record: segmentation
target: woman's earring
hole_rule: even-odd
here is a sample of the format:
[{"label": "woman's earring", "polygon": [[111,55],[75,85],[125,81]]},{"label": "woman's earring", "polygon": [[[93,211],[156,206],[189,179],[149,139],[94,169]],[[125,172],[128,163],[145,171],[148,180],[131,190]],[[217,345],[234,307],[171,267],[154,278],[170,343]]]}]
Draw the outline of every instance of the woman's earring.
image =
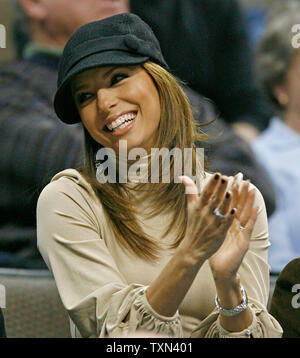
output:
[{"label": "woman's earring", "polygon": [[280,96],[278,98],[279,103],[283,106],[286,106],[288,104],[289,100],[288,96],[285,94],[280,94]]}]

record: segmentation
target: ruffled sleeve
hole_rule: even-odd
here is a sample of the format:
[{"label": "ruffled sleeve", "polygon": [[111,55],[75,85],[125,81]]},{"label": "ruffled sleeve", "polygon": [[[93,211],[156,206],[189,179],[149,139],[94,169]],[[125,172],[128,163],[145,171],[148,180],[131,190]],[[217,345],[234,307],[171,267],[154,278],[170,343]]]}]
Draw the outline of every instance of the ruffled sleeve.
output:
[{"label": "ruffled sleeve", "polygon": [[272,317],[260,303],[256,302],[254,303],[250,303],[249,306],[252,312],[253,316],[253,320],[250,326],[242,331],[238,332],[230,332],[226,330],[221,326],[219,316],[217,309],[216,309],[204,320],[201,323],[197,328],[191,335],[192,338],[281,338],[282,334],[282,329],[276,319]]},{"label": "ruffled sleeve", "polygon": [[[73,337],[77,338],[90,337],[88,338],[120,337],[133,334],[138,331],[147,332],[155,337],[182,337],[182,327],[178,311],[171,317],[162,316],[155,312],[149,304],[145,292],[146,288],[136,284],[131,284],[117,291],[108,298],[109,302],[108,307],[104,310],[95,315],[97,311],[91,300],[86,300],[85,307],[81,304],[71,310],[68,310],[71,318],[71,332]],[[94,302],[100,301],[100,297],[95,297]],[[99,290],[100,295],[102,290]],[[129,315],[128,319],[125,318]]]},{"label": "ruffled sleeve", "polygon": [[40,195],[37,206],[37,225],[38,247],[49,269],[53,274],[62,302],[68,313],[71,321],[71,332],[74,337],[113,337],[131,333],[139,330],[150,331],[153,335],[182,337],[182,328],[178,311],[173,317],[165,317],[158,314],[151,308],[147,300],[145,292],[146,286],[136,283],[128,283],[122,275],[104,241],[101,237],[101,229],[98,224],[98,220],[93,209],[92,199],[84,187],[73,181],[65,178],[49,183]]},{"label": "ruffled sleeve", "polygon": [[[133,289],[130,294],[131,299],[127,300],[122,300],[122,298],[116,299],[116,297],[112,298],[109,313],[108,313],[105,326],[108,331],[110,336],[120,336],[124,334],[130,334],[134,332],[138,329],[142,331],[149,331],[153,334],[158,336],[177,337],[182,337],[182,328],[180,318],[178,311],[171,317],[163,316],[154,311],[152,307],[149,305],[145,291],[146,291],[146,287]],[[121,318],[128,313],[129,311],[130,313],[129,319],[127,323],[123,323]],[[113,312],[118,313],[114,316]],[[113,307],[115,303],[117,305]]]}]

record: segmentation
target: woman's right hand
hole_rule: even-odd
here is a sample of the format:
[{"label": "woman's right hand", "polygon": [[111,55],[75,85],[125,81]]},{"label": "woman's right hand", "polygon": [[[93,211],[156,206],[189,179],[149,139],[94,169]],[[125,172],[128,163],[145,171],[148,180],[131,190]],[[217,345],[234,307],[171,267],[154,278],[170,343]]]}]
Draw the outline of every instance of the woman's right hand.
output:
[{"label": "woman's right hand", "polygon": [[[185,185],[188,202],[188,219],[186,233],[178,248],[184,254],[191,259],[195,260],[195,262],[204,261],[209,258],[219,249],[223,242],[232,223],[235,216],[235,209],[231,209],[232,194],[226,192],[228,181],[228,177],[216,173],[210,180],[199,196],[197,187],[191,178],[184,176],[181,177],[181,181]],[[221,218],[214,214],[214,208],[219,208],[219,211],[227,217]]]},{"label": "woman's right hand", "polygon": [[[199,270],[206,260],[212,256],[219,248],[222,244],[231,225],[235,215],[235,209],[231,215],[231,195],[226,198],[226,191],[229,178],[216,173],[210,180],[201,194],[198,194],[197,187],[189,177],[181,177],[182,182],[186,188],[188,203],[188,218],[186,234],[166,265],[157,277],[150,285],[146,291],[148,302],[153,309],[160,314],[169,317],[174,315],[192,284]],[[213,212],[217,206],[223,214],[229,214],[224,218],[217,217]]]}]

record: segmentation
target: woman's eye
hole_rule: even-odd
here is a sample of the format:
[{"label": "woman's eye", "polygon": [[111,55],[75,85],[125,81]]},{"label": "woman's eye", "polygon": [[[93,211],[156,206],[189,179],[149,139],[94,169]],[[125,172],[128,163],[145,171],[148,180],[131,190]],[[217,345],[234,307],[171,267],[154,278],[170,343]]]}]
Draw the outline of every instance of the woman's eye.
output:
[{"label": "woman's eye", "polygon": [[120,73],[113,75],[111,79],[111,85],[113,85],[119,82],[125,78],[130,77],[127,74],[123,73]]},{"label": "woman's eye", "polygon": [[93,96],[91,93],[81,93],[77,96],[77,100],[79,104],[82,104],[88,100]]}]

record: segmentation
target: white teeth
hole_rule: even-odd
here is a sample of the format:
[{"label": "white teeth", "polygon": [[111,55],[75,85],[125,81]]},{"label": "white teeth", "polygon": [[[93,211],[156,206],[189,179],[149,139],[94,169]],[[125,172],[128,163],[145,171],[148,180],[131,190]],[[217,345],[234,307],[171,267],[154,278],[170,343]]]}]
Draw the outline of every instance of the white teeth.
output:
[{"label": "white teeth", "polygon": [[107,125],[107,128],[112,131],[115,127],[123,128],[129,123],[123,123],[126,121],[132,121],[136,116],[137,115],[133,113],[129,113],[120,117],[116,120],[110,124]]}]

